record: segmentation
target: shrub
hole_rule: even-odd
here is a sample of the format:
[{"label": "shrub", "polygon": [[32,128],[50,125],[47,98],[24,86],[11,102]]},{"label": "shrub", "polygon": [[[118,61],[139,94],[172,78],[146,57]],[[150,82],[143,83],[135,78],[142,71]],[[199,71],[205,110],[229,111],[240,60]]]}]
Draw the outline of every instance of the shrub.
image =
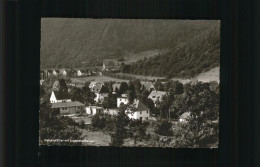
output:
[{"label": "shrub", "polygon": [[103,115],[97,114],[93,116],[92,119],[92,126],[97,128],[102,129],[106,126],[106,119],[103,117],[101,116]]},{"label": "shrub", "polygon": [[157,134],[165,136],[170,136],[172,135],[171,126],[172,128],[172,123],[167,120],[163,120],[159,122],[156,127],[155,132]]}]

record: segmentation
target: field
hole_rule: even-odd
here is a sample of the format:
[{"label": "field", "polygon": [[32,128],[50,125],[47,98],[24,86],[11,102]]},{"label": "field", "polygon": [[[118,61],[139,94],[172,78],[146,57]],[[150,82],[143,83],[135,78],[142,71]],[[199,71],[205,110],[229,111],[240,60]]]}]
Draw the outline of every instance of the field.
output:
[{"label": "field", "polygon": [[97,76],[92,76],[84,77],[70,78],[72,82],[89,82],[93,81],[100,82],[107,82],[111,81],[120,82],[127,82],[130,80],[123,79],[119,79],[106,76],[99,75]]},{"label": "field", "polygon": [[131,53],[129,52],[125,54],[128,55],[123,58],[125,59],[124,63],[129,64],[129,63],[133,63],[146,57],[147,59],[151,57],[157,56],[161,53],[163,53],[168,50],[164,49],[157,49],[155,50],[150,50],[142,52],[136,53]]},{"label": "field", "polygon": [[86,140],[90,142],[83,143],[85,142],[81,143],[85,146],[109,146],[110,141],[111,143],[111,139],[110,135],[103,133],[105,132],[99,131],[90,131],[83,129],[82,130],[82,135],[83,139],[81,140]]}]

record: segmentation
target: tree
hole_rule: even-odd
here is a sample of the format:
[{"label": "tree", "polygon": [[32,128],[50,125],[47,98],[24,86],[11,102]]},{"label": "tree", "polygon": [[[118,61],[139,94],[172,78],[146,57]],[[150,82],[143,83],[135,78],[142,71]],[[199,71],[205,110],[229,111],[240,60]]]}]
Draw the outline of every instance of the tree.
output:
[{"label": "tree", "polygon": [[178,81],[174,81],[171,80],[167,81],[164,85],[164,90],[168,92],[171,92],[175,95],[182,94],[184,90],[183,84]]},{"label": "tree", "polygon": [[109,145],[116,146],[122,146],[126,137],[126,133],[127,133],[125,126],[128,125],[129,121],[129,119],[125,112],[127,108],[128,107],[124,105],[120,105],[119,112],[117,116],[116,115],[115,124],[115,129],[116,129],[114,133],[112,134],[111,135],[111,144]]},{"label": "tree", "polygon": [[102,129],[106,126],[106,120],[102,114],[96,114],[92,117],[91,122],[93,127],[96,127]]},{"label": "tree", "polygon": [[128,84],[125,82],[121,82],[121,84],[119,88],[118,93],[121,94],[128,90]]},{"label": "tree", "polygon": [[199,82],[195,83],[186,84],[184,88],[184,94],[176,96],[174,101],[171,107],[171,110],[178,116],[187,111],[193,112],[197,115],[201,115],[202,114],[205,118],[210,119],[216,119],[218,115],[219,109],[219,97],[215,92],[211,91],[208,83],[204,83]]},{"label": "tree", "polygon": [[59,87],[60,85],[59,91],[61,92],[68,93],[68,87],[66,83],[65,79],[62,78],[58,80],[59,82]]},{"label": "tree", "polygon": [[132,81],[130,79],[128,86],[129,91],[128,92],[128,100],[131,105],[136,97],[135,91],[135,87]]},{"label": "tree", "polygon": [[[44,140],[49,139],[60,139],[64,140],[75,139],[81,139],[80,137],[82,133],[82,132],[75,128],[76,124],[76,122],[70,118],[68,117],[59,116],[59,112],[56,110],[51,109],[50,103],[46,102],[44,102],[40,105],[39,120],[39,131],[40,143],[43,144],[53,144],[58,145],[62,143],[57,142],[55,143],[48,142],[48,143]],[[65,142],[63,144],[71,145],[75,145],[73,143]],[[81,143],[76,143],[79,144]]]},{"label": "tree", "polygon": [[164,86],[163,85],[160,81],[156,81],[154,85],[155,89],[158,91],[164,91]]},{"label": "tree", "polygon": [[84,93],[82,90],[82,89],[74,87],[73,87],[70,92],[71,97],[72,101],[78,101],[82,103],[84,103],[85,102]]},{"label": "tree", "polygon": [[116,108],[117,106],[117,99],[116,95],[111,93],[112,92],[109,92],[108,97],[104,100],[103,105],[104,108]]},{"label": "tree", "polygon": [[134,87],[135,91],[135,93],[136,95],[140,93],[141,91],[142,84],[141,83],[139,79],[135,79],[133,82]]},{"label": "tree", "polygon": [[175,143],[174,147],[192,147],[190,148],[197,147],[202,147],[206,148],[211,147],[217,147],[219,135],[218,124],[207,124],[202,122],[204,121],[201,121],[202,117],[191,117],[191,119],[185,124],[179,125],[175,130],[173,135],[175,136]]},{"label": "tree", "polygon": [[94,98],[96,97],[95,93],[91,92],[89,87],[89,83],[85,83],[85,86],[82,87],[82,89],[84,96],[84,100],[85,104],[94,104],[95,103]]},{"label": "tree", "polygon": [[166,136],[170,136],[172,135],[171,126],[172,128],[172,123],[169,121],[165,119],[160,121],[159,121],[156,126],[155,133],[161,135]]},{"label": "tree", "polygon": [[40,95],[41,99],[45,94],[46,96],[46,93],[43,86],[40,86]]}]

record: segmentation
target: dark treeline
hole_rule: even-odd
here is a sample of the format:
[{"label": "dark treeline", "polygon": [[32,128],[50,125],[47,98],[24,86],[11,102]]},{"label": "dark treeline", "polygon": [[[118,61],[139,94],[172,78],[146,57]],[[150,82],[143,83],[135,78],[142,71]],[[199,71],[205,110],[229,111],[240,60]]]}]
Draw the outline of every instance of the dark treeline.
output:
[{"label": "dark treeline", "polygon": [[219,66],[220,58],[220,32],[219,27],[215,27],[199,34],[193,38],[184,43],[181,43],[176,47],[168,52],[155,57],[145,58],[140,60],[135,63],[131,64],[121,64],[121,72],[125,73],[129,73],[141,75],[167,77],[167,78],[178,77],[193,77],[197,75],[202,72],[209,70],[214,67]]}]

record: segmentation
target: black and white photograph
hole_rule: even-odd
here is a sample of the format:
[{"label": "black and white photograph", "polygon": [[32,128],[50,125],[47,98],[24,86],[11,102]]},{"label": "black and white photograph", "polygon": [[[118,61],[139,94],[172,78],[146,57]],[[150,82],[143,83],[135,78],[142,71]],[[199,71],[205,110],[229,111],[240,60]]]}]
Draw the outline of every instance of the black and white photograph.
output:
[{"label": "black and white photograph", "polygon": [[96,146],[139,147],[195,148],[218,148],[219,140],[219,107],[220,95],[219,91],[220,77],[220,20],[178,20],[156,19],[102,19],[80,18],[41,18],[40,70],[39,145],[52,146]]}]

